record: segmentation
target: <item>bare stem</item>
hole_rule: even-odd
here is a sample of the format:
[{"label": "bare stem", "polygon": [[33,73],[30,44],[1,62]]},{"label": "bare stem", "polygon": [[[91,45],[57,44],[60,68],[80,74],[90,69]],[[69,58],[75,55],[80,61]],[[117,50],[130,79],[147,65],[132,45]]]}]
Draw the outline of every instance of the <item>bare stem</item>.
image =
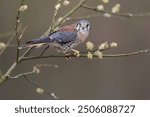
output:
[{"label": "bare stem", "polygon": [[[103,57],[122,57],[135,55],[143,53],[147,53],[150,52],[150,49],[145,49],[147,50],[142,50],[128,53],[118,54],[103,54]],[[35,59],[50,58],[66,58],[66,56],[67,55],[50,55],[48,56],[36,56],[24,57],[22,60],[22,61],[27,60]],[[80,56],[79,57],[83,58],[87,58],[87,54],[88,52],[85,53],[85,52],[82,53],[81,51],[80,54],[81,52]],[[76,57],[76,55],[72,54],[70,55],[67,56],[68,57]],[[93,57],[98,57],[94,55],[93,55]]]},{"label": "bare stem", "polygon": [[4,84],[4,83],[9,77],[9,76],[12,72],[17,66],[18,63],[14,62],[8,70],[0,79],[0,85]]},{"label": "bare stem", "polygon": [[[54,26],[57,15],[60,8],[61,7],[56,8],[55,6],[55,9],[52,21],[50,28],[49,34],[50,33],[53,31],[53,26]],[[61,4],[61,0],[58,0],[56,5]]]},{"label": "bare stem", "polygon": [[97,14],[92,14],[90,15],[82,16],[74,17],[70,17],[65,20],[70,21],[71,21],[85,19],[89,19],[99,17],[103,15]]},{"label": "bare stem", "polygon": [[11,79],[18,79],[20,77],[33,74],[36,72],[34,71],[30,71],[32,72],[28,72],[22,73],[12,77],[8,77]]},{"label": "bare stem", "polygon": [[112,13],[111,11],[103,10],[99,10],[95,7],[87,6],[88,5],[83,5],[80,7],[90,10],[97,11],[98,13],[107,14],[105,13],[109,14],[113,16],[122,17],[128,18],[135,17],[139,17],[150,16],[150,13],[137,14],[127,13]]},{"label": "bare stem", "polygon": [[[18,48],[20,45],[20,38],[18,36],[18,25],[20,21],[19,19],[20,17],[21,11],[19,9],[16,17],[16,20],[15,33],[17,44],[17,49],[16,58],[16,62],[18,62],[19,56],[19,48]],[[24,0],[22,0],[20,6],[20,7],[24,4]]]},{"label": "bare stem", "polygon": [[44,91],[47,95],[52,97],[54,99],[58,99],[58,98],[55,94],[48,91],[40,86],[38,82],[36,82],[29,78],[25,75],[23,76],[28,82],[29,80],[29,84],[30,83],[37,88],[41,88],[45,90]]}]

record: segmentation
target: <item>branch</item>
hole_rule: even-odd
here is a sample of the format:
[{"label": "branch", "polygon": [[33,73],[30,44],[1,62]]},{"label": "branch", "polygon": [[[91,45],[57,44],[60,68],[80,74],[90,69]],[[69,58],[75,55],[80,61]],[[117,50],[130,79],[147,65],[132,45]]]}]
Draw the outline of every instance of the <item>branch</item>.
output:
[{"label": "branch", "polygon": [[19,74],[13,77],[9,77],[9,79],[18,79],[20,77],[30,75],[35,73],[35,71],[30,71],[32,72],[27,72]]},{"label": "branch", "polygon": [[[146,50],[142,50],[128,53],[118,54],[103,54],[102,57],[122,57],[135,55],[143,53],[147,53],[150,52],[150,49],[144,49]],[[36,56],[24,57],[22,60],[22,61],[36,59],[51,58],[60,58],[73,57],[77,57],[76,55],[72,54],[67,56],[65,55],[56,55],[42,56]],[[89,52],[80,52],[80,56],[78,57],[82,58],[87,58],[87,53]],[[93,55],[94,58],[95,56],[95,58],[99,56]]]},{"label": "branch", "polygon": [[[16,56],[16,60],[18,63],[19,55],[19,48],[18,48],[20,45],[20,39],[22,38],[19,38],[23,36],[18,37],[18,25],[20,21],[19,19],[21,14],[21,10],[18,9],[18,14],[17,12],[16,20],[15,33],[17,45],[17,51]],[[20,5],[20,9],[21,7],[24,3],[24,0],[22,0]],[[23,33],[24,33],[24,32],[23,31]]]},{"label": "branch", "polygon": [[89,19],[98,17],[102,17],[104,15],[100,14],[92,14],[90,15],[83,16],[75,17],[69,17],[65,20],[67,21],[71,21],[85,19]]},{"label": "branch", "polygon": [[[40,73],[40,68],[42,68],[42,67],[53,67],[53,68],[58,68],[58,65],[52,65],[52,64],[37,64],[33,67],[33,70],[29,72],[24,72],[24,73],[21,73],[15,76],[9,76],[9,79],[17,79],[23,76],[32,75],[32,74],[39,74]],[[1,73],[1,72],[0,72]],[[1,74],[0,75],[1,75]]]},{"label": "branch", "polygon": [[60,8],[61,7],[56,8],[56,6],[57,5],[61,4],[61,0],[58,0],[56,5],[55,5],[55,9],[54,14],[52,19],[52,23],[51,24],[49,33],[53,31],[54,30],[53,27],[55,23],[56,18],[58,14],[58,12]]},{"label": "branch", "polygon": [[[0,77],[0,85],[4,84],[4,83],[9,77],[12,72],[17,66],[20,62],[19,53],[19,49],[18,48],[20,44],[20,41],[18,37],[18,31],[19,27],[18,23],[19,25],[19,20],[21,12],[19,9],[17,15],[16,20],[15,33],[17,44],[17,55],[16,60],[7,71],[4,75]],[[22,0],[20,6],[21,8],[22,4],[23,6],[24,0]],[[24,32],[25,31],[21,32],[24,33]]]},{"label": "branch", "polygon": [[102,56],[104,57],[125,57],[139,54],[146,53],[150,52],[150,49],[144,49],[146,50],[142,50],[128,53],[118,54],[108,54]]},{"label": "branch", "polygon": [[37,88],[36,91],[37,93],[42,94],[45,92],[45,93],[49,95],[54,99],[58,99],[58,98],[55,94],[48,91],[43,88],[40,87],[42,86],[38,85],[40,84],[36,82],[27,77],[29,75],[35,74],[39,74],[40,73],[40,69],[38,68],[45,67],[52,67],[57,68],[58,66],[59,65],[45,64],[38,64],[34,66],[32,71],[23,73],[17,75],[12,77],[10,76],[7,77],[11,80],[14,79],[19,79],[17,78],[24,77],[28,82],[29,80],[29,84],[30,83]]},{"label": "branch", "polygon": [[[29,80],[29,84],[30,83],[37,88],[37,90],[36,88],[37,93],[41,94],[45,92],[46,94],[50,96],[54,99],[58,99],[58,98],[55,94],[50,92],[43,88],[42,89],[38,82],[36,82],[32,80],[25,75],[23,76],[28,82]],[[40,90],[42,91],[37,91]]]},{"label": "branch", "polygon": [[[150,13],[137,14],[127,13],[118,13],[120,12],[116,13],[112,13],[111,11],[103,10],[98,10],[97,7],[93,7],[85,5],[81,5],[81,7],[89,10],[95,11],[104,15],[105,14],[109,14],[113,16],[120,17],[128,18],[137,17],[143,17],[150,16]],[[98,14],[97,16],[99,16]],[[93,17],[93,16],[92,15],[92,17]],[[94,17],[95,17],[95,16],[94,15]]]},{"label": "branch", "polygon": [[0,85],[4,84],[5,82],[9,77],[9,76],[16,67],[17,67],[18,63],[14,62],[8,70],[2,77],[1,75],[0,81]]}]

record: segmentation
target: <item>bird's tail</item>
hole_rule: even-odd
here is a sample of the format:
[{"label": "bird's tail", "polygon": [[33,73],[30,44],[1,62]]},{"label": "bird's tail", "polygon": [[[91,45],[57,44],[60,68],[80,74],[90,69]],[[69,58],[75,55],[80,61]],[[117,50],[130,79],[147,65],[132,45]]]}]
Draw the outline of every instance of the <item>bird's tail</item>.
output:
[{"label": "bird's tail", "polygon": [[43,37],[31,40],[26,42],[27,45],[34,44],[47,43],[49,43],[53,40],[50,40],[49,36],[45,36],[47,37]]},{"label": "bird's tail", "polygon": [[29,48],[37,45],[32,45],[34,44],[30,45],[22,45],[17,48],[21,50],[22,49],[24,49]]},{"label": "bird's tail", "polygon": [[31,40],[26,42],[26,44],[19,47],[17,48],[19,49],[23,49],[35,46],[40,45],[42,45],[46,43],[50,43],[53,41],[51,40],[50,39],[47,35],[47,37],[43,37]]}]

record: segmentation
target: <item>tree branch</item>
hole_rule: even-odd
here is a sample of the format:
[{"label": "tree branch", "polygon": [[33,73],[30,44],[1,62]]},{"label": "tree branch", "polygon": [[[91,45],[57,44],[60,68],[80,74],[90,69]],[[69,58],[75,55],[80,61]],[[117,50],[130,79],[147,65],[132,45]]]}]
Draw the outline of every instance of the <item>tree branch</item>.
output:
[{"label": "tree branch", "polygon": [[142,50],[128,53],[118,54],[106,54],[102,56],[104,57],[125,57],[129,56],[136,55],[144,53],[146,53],[150,52],[150,49],[144,49],[146,50]]},{"label": "tree branch", "polygon": [[13,79],[18,79],[20,77],[30,75],[35,73],[35,71],[30,71],[32,72],[28,72],[22,73],[12,77],[11,76],[8,78]]},{"label": "tree branch", "polygon": [[[43,88],[42,89],[38,82],[36,82],[32,80],[25,75],[22,76],[25,78],[28,82],[29,80],[29,84],[30,83],[37,88],[39,88],[43,90],[42,94],[43,93],[45,92],[46,95],[47,93],[47,95],[52,97],[54,99],[58,99],[58,98],[55,94],[50,92]],[[37,91],[37,93],[38,93],[38,92]]]},{"label": "tree branch", "polygon": [[[81,5],[81,7],[89,10],[95,11],[104,15],[105,14],[109,14],[113,16],[120,17],[128,18],[139,17],[143,17],[150,16],[150,13],[137,14],[127,13],[122,13],[116,12],[118,13],[112,13],[111,11],[103,10],[98,10],[97,7],[93,7],[85,5]],[[99,16],[98,14],[97,16]],[[93,17],[93,16],[92,15],[92,17]],[[95,17],[95,16],[94,15],[94,17]]]},{"label": "tree branch", "polygon": [[[36,59],[51,58],[59,58],[74,57],[78,57],[76,55],[72,54],[67,56],[65,55],[55,55],[41,56],[34,56],[26,57],[22,58],[22,61]],[[147,53],[150,52],[150,49],[145,49],[147,50],[142,50],[128,53],[116,54],[103,54],[102,57],[122,57],[135,55],[143,53]],[[80,54],[79,58],[87,58],[87,53],[89,52],[80,52]],[[97,57],[99,56],[93,55],[93,57]]]},{"label": "tree branch", "polygon": [[[18,62],[19,56],[19,48],[18,48],[20,45],[20,37],[18,37],[18,25],[20,21],[19,19],[21,14],[21,12],[18,8],[18,14],[17,12],[16,20],[15,33],[17,45],[17,49],[16,58],[16,62]],[[24,4],[24,0],[22,0],[20,6],[20,7]],[[23,32],[24,34],[24,31]]]},{"label": "tree branch", "polygon": [[61,4],[61,0],[58,0],[57,3],[55,6],[55,9],[54,14],[52,19],[52,23],[51,24],[49,33],[53,31],[54,30],[53,27],[55,23],[56,18],[58,14],[59,9],[61,8],[59,7],[57,8],[56,9],[56,5],[60,4]]}]

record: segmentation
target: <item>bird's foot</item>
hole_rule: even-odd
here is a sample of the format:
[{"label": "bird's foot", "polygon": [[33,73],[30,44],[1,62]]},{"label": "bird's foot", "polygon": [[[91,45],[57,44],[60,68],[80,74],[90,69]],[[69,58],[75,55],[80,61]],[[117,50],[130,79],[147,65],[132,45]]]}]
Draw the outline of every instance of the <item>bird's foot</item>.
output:
[{"label": "bird's foot", "polygon": [[73,51],[75,56],[79,57],[80,55],[80,51],[73,49],[71,50]]}]

